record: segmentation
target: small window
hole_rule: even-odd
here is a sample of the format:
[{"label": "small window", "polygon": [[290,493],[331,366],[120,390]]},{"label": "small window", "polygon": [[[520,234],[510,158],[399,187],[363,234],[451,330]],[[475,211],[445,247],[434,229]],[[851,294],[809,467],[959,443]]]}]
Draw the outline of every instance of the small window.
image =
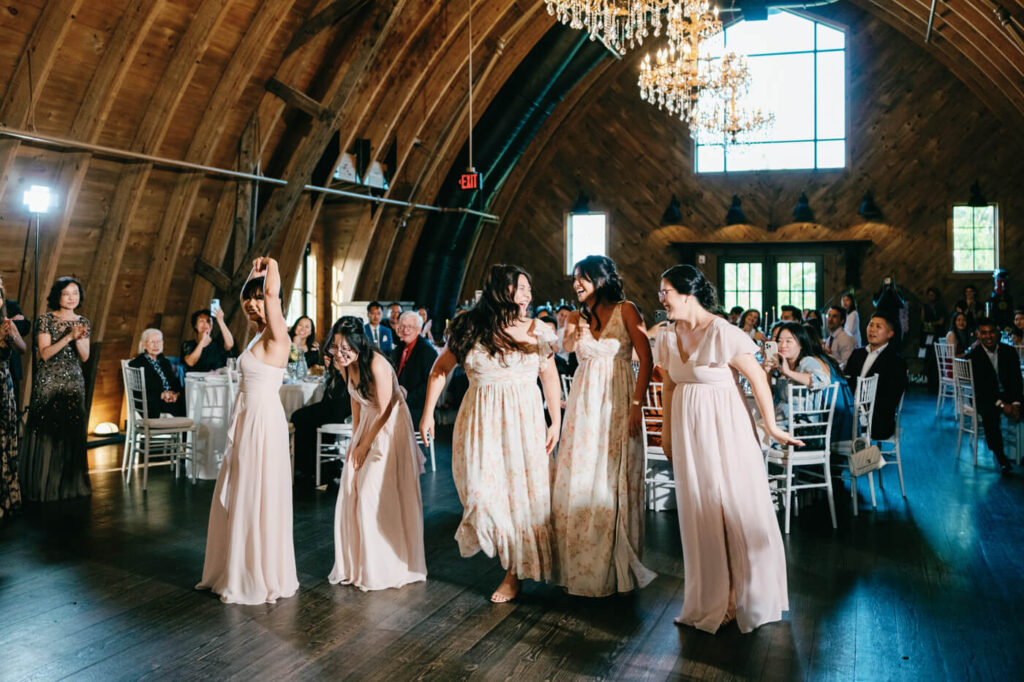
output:
[{"label": "small window", "polygon": [[736,306],[740,306],[745,310],[750,309],[763,310],[763,264],[759,262],[725,262],[724,266],[723,307],[727,311]]},{"label": "small window", "polygon": [[566,274],[572,275],[574,264],[583,258],[590,255],[607,255],[607,214],[599,212],[590,212],[586,213],[571,213],[566,216]]},{"label": "small window", "polygon": [[803,310],[812,309],[817,309],[817,268],[815,262],[791,261],[777,263],[777,274],[778,306],[791,305]]},{"label": "small window", "polygon": [[997,250],[998,238],[997,204],[990,204],[986,206],[957,205],[953,208],[952,231],[952,241],[953,271],[959,273],[991,271],[998,267],[998,254]]},{"label": "small window", "polygon": [[286,319],[289,325],[294,324],[297,319],[304,315],[315,318],[316,308],[316,257],[308,244],[304,256],[295,279],[290,300]]}]

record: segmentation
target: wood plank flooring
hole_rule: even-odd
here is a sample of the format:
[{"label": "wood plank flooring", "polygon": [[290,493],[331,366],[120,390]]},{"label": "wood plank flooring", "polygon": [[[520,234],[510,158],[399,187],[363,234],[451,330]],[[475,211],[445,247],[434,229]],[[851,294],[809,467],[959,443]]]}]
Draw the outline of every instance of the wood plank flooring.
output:
[{"label": "wood plank flooring", "polygon": [[[167,467],[151,470],[149,492],[143,493],[137,480],[126,486],[117,470],[93,473],[93,499],[31,507],[22,517],[0,524],[0,680],[283,679],[460,680],[677,679],[858,680],[1016,679],[1024,665],[1024,619],[1024,473],[1000,477],[983,446],[976,470],[966,447],[957,463],[952,420],[934,417],[934,399],[919,393],[907,398],[903,444],[908,498],[901,498],[895,470],[887,470],[877,512],[862,498],[861,516],[851,517],[848,493],[838,493],[839,530],[832,531],[824,501],[805,505],[786,540],[791,608],[784,621],[742,636],[733,624],[715,636],[672,625],[682,603],[681,549],[675,512],[649,512],[645,562],[661,576],[637,595],[592,600],[569,597],[551,586],[528,583],[516,603],[494,606],[486,599],[503,574],[497,563],[482,556],[460,559],[453,535],[462,511],[450,476],[448,449],[438,448],[439,471],[423,475],[428,582],[373,594],[328,584],[326,577],[332,566],[334,493],[297,496],[293,528],[301,589],[295,598],[253,607],[223,605],[212,595],[192,589],[200,577],[213,482],[174,481]],[[93,453],[97,470],[117,460],[114,447]]]}]

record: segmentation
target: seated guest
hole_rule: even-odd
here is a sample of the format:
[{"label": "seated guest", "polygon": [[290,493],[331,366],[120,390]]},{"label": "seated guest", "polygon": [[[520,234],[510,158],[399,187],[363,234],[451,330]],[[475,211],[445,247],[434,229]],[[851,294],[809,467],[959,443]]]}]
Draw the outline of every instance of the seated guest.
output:
[{"label": "seated guest", "polygon": [[954,312],[951,322],[951,328],[945,339],[952,349],[955,357],[962,358],[968,353],[975,341],[974,334],[970,328],[969,318],[965,312]]},{"label": "seated guest", "polygon": [[760,329],[760,312],[755,309],[749,309],[742,313],[738,326],[754,341],[759,344],[763,342],[766,338],[765,334]]},{"label": "seated guest", "polygon": [[866,330],[867,346],[855,349],[848,360],[844,372],[851,391],[856,391],[857,378],[878,375],[878,382],[872,422],[871,438],[878,440],[890,438],[895,434],[895,415],[908,383],[907,366],[894,344],[889,343],[895,335],[896,322],[875,314],[870,319]]},{"label": "seated guest", "polygon": [[401,315],[396,326],[399,342],[392,353],[392,361],[397,370],[398,382],[406,391],[406,403],[413,417],[413,423],[418,424],[422,416],[426,393],[427,381],[434,362],[439,355],[432,345],[421,338],[420,333],[423,320],[418,313],[410,311]]},{"label": "seated guest", "polygon": [[791,305],[781,305],[780,321],[785,322],[802,322],[802,311],[795,306]]},{"label": "seated guest", "polygon": [[844,367],[855,347],[855,342],[852,336],[846,332],[845,327],[847,313],[842,307],[834,305],[827,310],[826,324],[829,333],[825,341],[825,348],[831,356],[837,360],[840,367]]},{"label": "seated guest", "polygon": [[967,317],[968,329],[972,332],[976,329],[976,319],[983,314],[983,310],[977,296],[977,290],[974,285],[969,284],[964,286],[963,291],[963,298],[955,303],[955,310],[964,313]]},{"label": "seated guest", "polygon": [[[316,447],[316,433],[318,428],[329,423],[343,423],[351,414],[351,403],[343,370],[344,364],[335,362],[341,342],[341,333],[325,340],[326,347],[324,357],[327,378],[324,393],[320,402],[300,408],[293,413],[290,420],[294,427],[295,486],[310,489],[314,486],[317,462]],[[338,475],[338,463],[331,463],[331,471],[323,474],[320,480],[333,481]]]},{"label": "seated guest", "polygon": [[735,325],[739,325],[742,316],[745,310],[740,306],[734,306],[729,310],[728,320],[731,324]]},{"label": "seated guest", "polygon": [[[187,371],[206,372],[212,371],[225,367],[234,345],[234,339],[224,320],[223,310],[218,308],[215,314],[209,308],[194,312],[191,317],[191,323],[196,335],[195,339],[185,341],[181,348],[181,357]],[[213,323],[215,319],[220,333],[220,338],[213,335]]]},{"label": "seated guest", "polygon": [[975,404],[982,421],[987,445],[994,455],[1003,474],[1010,470],[1010,465],[1004,451],[1000,420],[1003,415],[1016,420],[1020,420],[1024,389],[1018,353],[1011,346],[1000,342],[1000,332],[994,320],[981,316],[976,320],[978,343],[968,354],[972,366],[975,394]]},{"label": "seated guest", "polygon": [[1013,344],[1018,349],[1024,347],[1024,310],[1016,310],[1014,313],[1013,325],[1011,329],[1011,336]]},{"label": "seated guest", "polygon": [[383,322],[384,325],[393,332],[397,331],[398,320],[403,311],[401,304],[397,302],[393,302],[388,307],[388,319]]},{"label": "seated guest", "polygon": [[315,325],[310,317],[304,315],[299,317],[289,331],[292,344],[298,352],[303,353],[307,367],[313,367],[323,364],[319,346],[316,342]]},{"label": "seated guest", "polygon": [[424,306],[419,306],[416,311],[422,320],[422,330],[420,335],[433,345],[436,345],[432,334],[432,322],[429,318],[429,310]]},{"label": "seated guest", "polygon": [[162,331],[151,328],[143,331],[139,345],[139,354],[128,363],[130,367],[143,369],[146,391],[148,418],[156,418],[165,413],[182,418],[186,414],[185,395],[177,373],[163,353],[164,341]]},{"label": "seated guest", "polygon": [[382,305],[376,301],[372,301],[367,305],[367,310],[369,322],[364,325],[364,332],[367,337],[374,346],[386,355],[390,355],[394,348],[393,335],[394,327],[385,326],[382,322],[383,312]]}]

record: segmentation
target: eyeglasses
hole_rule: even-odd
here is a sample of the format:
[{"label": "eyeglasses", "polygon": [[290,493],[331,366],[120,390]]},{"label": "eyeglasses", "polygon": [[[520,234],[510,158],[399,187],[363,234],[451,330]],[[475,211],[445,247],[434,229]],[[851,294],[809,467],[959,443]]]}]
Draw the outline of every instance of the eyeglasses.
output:
[{"label": "eyeglasses", "polygon": [[658,296],[659,300],[666,298],[668,294],[676,291],[673,289],[658,289]]}]

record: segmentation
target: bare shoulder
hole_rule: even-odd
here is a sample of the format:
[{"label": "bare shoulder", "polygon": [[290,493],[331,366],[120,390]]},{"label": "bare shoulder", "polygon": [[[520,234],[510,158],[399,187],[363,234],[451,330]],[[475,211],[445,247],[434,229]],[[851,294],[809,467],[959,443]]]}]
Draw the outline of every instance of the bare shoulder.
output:
[{"label": "bare shoulder", "polygon": [[626,300],[621,303],[620,314],[627,323],[633,324],[644,321],[637,305],[633,301]]}]

